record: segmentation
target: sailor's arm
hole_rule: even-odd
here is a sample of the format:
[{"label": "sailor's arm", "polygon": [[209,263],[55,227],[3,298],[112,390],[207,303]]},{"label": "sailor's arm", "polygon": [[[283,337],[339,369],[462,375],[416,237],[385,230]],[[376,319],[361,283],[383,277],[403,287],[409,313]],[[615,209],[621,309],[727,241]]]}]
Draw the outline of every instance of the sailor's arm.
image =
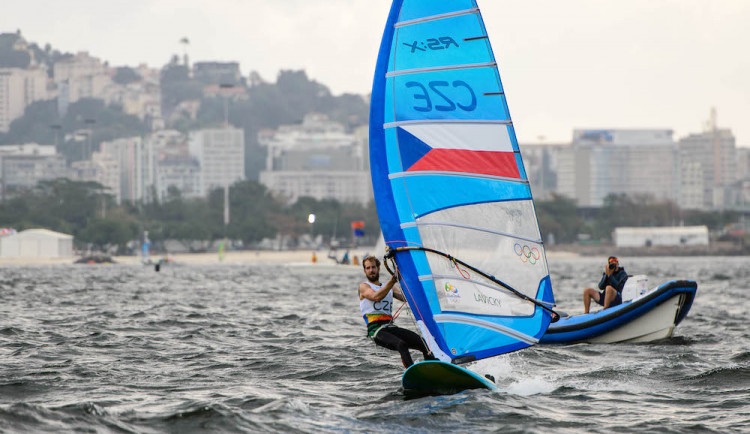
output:
[{"label": "sailor's arm", "polygon": [[600,290],[604,290],[606,288],[608,279],[609,276],[606,273],[606,269],[605,272],[603,274],[598,286]]},{"label": "sailor's arm", "polygon": [[360,284],[359,290],[360,296],[360,300],[365,298],[369,300],[376,301],[380,301],[386,297],[393,287],[397,279],[397,278],[394,274],[389,280],[382,288],[375,292],[367,283]]},{"label": "sailor's arm", "polygon": [[612,286],[619,292],[621,292],[628,278],[627,272],[624,271],[624,269],[620,269],[617,273],[613,274],[613,275],[610,279],[612,282]]}]

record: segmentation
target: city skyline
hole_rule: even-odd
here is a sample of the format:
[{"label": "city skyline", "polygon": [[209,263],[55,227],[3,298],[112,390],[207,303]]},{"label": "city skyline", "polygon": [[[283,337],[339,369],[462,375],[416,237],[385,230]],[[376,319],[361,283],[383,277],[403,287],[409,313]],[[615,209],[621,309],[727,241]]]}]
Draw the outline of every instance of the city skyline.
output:
[{"label": "city skyline", "polygon": [[[520,142],[569,142],[574,128],[671,128],[677,138],[701,131],[712,106],[718,110],[718,127],[733,130],[739,147],[750,147],[750,128],[745,119],[750,110],[750,63],[740,43],[750,38],[744,18],[750,17],[750,3],[739,0],[721,2],[664,0],[617,3],[580,0],[564,3],[540,0],[532,1],[479,1],[502,75]],[[310,77],[329,87],[335,93],[369,93],[374,65],[390,1],[340,0],[231,1],[175,0],[95,2],[84,0],[50,4],[41,0],[6,5],[1,32],[21,31],[26,40],[68,52],[86,51],[114,66],[137,66],[141,62],[158,69],[186,48],[191,61],[238,61],[244,76],[255,69],[266,80],[272,82],[280,69],[305,69]],[[178,42],[185,36],[191,41],[187,48]]]}]

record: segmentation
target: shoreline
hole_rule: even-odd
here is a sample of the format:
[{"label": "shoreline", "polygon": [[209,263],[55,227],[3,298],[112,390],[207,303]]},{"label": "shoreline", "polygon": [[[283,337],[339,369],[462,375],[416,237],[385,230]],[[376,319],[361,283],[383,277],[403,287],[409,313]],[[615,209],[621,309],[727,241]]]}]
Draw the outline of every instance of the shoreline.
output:
[{"label": "shoreline", "polygon": [[[731,245],[694,246],[678,248],[657,246],[645,248],[620,248],[610,245],[553,245],[547,247],[546,254],[548,260],[605,256],[613,254],[624,257],[679,257],[702,256],[750,256],[750,247],[743,248]],[[320,250],[315,252],[317,262],[312,261],[313,251],[309,249],[276,251],[270,250],[246,250],[228,251],[220,262],[218,252],[190,253],[180,253],[167,255],[170,261],[176,264],[277,264],[336,265],[335,261],[327,257],[328,251]],[[50,265],[73,264],[82,256],[73,256],[58,258],[0,258],[0,266]],[[349,250],[352,265],[359,265],[364,254],[372,254],[374,247]],[[117,264],[141,265],[141,256],[114,256],[110,258]],[[153,264],[166,257],[166,255],[154,255],[150,258]],[[337,257],[343,256],[342,252]]]},{"label": "shoreline", "polygon": [[614,245],[592,245],[562,244],[546,246],[546,250],[548,257],[554,254],[571,254],[583,257],[604,256],[614,255],[625,257],[680,257],[703,256],[750,256],[750,246],[739,246],[732,243],[717,242],[706,246],[666,246],[634,247],[618,247]]}]

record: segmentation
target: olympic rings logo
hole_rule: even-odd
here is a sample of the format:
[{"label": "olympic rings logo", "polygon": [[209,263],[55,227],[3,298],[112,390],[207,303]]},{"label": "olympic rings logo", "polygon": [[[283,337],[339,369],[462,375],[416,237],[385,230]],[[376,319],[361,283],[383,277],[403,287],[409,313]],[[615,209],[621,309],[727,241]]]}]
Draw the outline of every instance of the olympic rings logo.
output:
[{"label": "olympic rings logo", "polygon": [[519,243],[515,243],[514,248],[515,253],[523,263],[528,263],[534,265],[540,260],[541,256],[539,250],[535,247],[530,247],[526,245],[521,246]]}]

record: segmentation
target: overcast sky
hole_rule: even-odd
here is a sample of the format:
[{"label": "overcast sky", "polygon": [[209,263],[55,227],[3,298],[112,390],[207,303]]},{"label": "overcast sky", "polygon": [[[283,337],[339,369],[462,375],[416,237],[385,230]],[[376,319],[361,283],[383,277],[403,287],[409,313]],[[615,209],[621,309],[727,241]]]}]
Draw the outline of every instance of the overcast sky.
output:
[{"label": "overcast sky", "polygon": [[[498,63],[520,142],[569,141],[574,128],[667,128],[675,130],[675,139],[702,130],[712,107],[717,109],[719,126],[733,129],[739,146],[750,145],[750,0],[479,0]],[[182,54],[181,38],[188,37],[190,61],[238,61],[244,76],[255,69],[268,81],[274,81],[279,69],[305,69],[310,77],[329,87],[335,93],[369,93],[375,61],[391,1],[383,0],[26,0],[4,2],[0,16],[0,33],[20,30],[27,40],[68,52],[85,51],[115,66],[163,66],[173,54]]]}]

